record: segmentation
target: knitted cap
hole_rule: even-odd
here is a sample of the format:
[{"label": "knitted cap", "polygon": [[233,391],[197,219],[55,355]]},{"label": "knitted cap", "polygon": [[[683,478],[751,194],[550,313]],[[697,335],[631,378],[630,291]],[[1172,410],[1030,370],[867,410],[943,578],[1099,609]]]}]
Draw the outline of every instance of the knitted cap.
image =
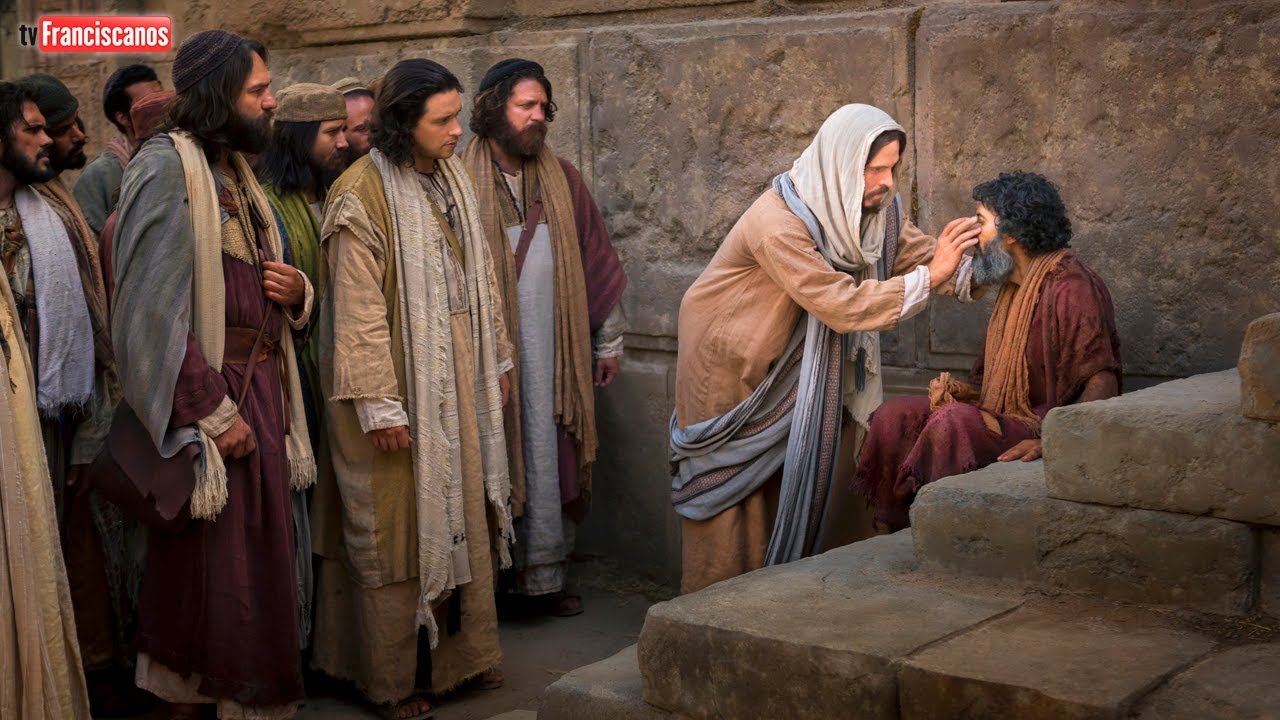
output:
[{"label": "knitted cap", "polygon": [[334,83],[332,87],[340,93],[344,95],[354,91],[369,91],[369,88],[362,83],[357,77],[346,77]]},{"label": "knitted cap", "polygon": [[69,119],[78,110],[78,101],[61,81],[49,74],[34,74],[21,78],[17,83],[30,90],[35,96],[36,103],[48,126],[56,126]]},{"label": "knitted cap", "polygon": [[221,30],[208,30],[193,35],[183,42],[177,52],[172,68],[173,85],[176,92],[182,93],[228,61],[244,41],[240,36]]},{"label": "knitted cap", "polygon": [[483,92],[506,79],[518,73],[529,70],[533,70],[537,76],[545,77],[544,71],[541,65],[533,61],[517,58],[510,58],[497,63],[488,70],[482,80],[477,93]]},{"label": "knitted cap", "polygon": [[300,83],[284,88],[275,95],[278,104],[273,116],[276,122],[307,122],[346,119],[347,115],[345,99],[342,94],[332,86],[315,83]]},{"label": "knitted cap", "polygon": [[163,122],[170,102],[177,95],[172,91],[158,91],[147,94],[133,105],[130,110],[130,116],[136,137],[139,143],[151,137]]}]

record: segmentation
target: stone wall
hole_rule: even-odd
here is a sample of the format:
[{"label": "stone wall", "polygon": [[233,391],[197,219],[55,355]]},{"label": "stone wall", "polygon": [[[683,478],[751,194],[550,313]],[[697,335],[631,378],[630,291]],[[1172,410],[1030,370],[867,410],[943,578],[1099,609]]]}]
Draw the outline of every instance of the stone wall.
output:
[{"label": "stone wall", "polygon": [[[969,188],[1003,169],[1042,171],[1060,185],[1076,230],[1075,249],[1109,282],[1120,326],[1128,387],[1233,366],[1247,321],[1280,308],[1280,69],[1280,1],[1063,0],[1052,2],[701,0],[414,0],[337,4],[306,0],[74,2],[18,0],[16,13],[0,13],[6,43],[16,43],[13,25],[52,12],[170,13],[179,39],[204,28],[222,27],[261,39],[270,47],[276,88],[302,80],[329,82],[350,74],[370,79],[403,57],[431,57],[447,65],[472,89],[490,63],[513,54],[539,60],[549,69],[561,110],[550,136],[557,149],[578,162],[594,190],[632,281],[624,302],[631,321],[627,358],[618,384],[600,395],[601,452],[595,510],[582,531],[581,550],[608,554],[663,581],[679,573],[679,529],[667,502],[666,421],[671,406],[677,306],[683,292],[710,258],[727,229],[776,173],[787,168],[828,113],[846,102],[871,102],[895,114],[911,136],[900,188],[924,230],[935,231],[954,215],[970,212]],[[892,386],[909,392],[938,370],[969,367],[989,308],[966,308],[944,300],[884,339]],[[56,72],[80,95],[96,146],[111,136],[98,111],[101,83],[113,68],[139,57],[49,56],[5,46],[0,74],[7,78],[36,69]],[[167,81],[169,57],[154,59]]]}]

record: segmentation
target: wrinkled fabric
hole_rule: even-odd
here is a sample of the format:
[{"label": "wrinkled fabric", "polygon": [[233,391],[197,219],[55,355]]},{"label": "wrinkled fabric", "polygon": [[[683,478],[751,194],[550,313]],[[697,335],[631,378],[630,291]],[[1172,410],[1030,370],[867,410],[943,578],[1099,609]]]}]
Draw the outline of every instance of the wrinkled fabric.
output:
[{"label": "wrinkled fabric", "polygon": [[87,720],[90,716],[87,690],[83,673],[67,578],[59,545],[51,484],[45,459],[35,398],[35,379],[7,278],[0,274],[0,336],[5,353],[0,368],[0,717],[16,720]]},{"label": "wrinkled fabric", "polygon": [[[909,508],[918,490],[931,481],[983,468],[1020,441],[1039,437],[1039,428],[1015,416],[980,410],[973,392],[957,394],[971,402],[950,402],[931,412],[929,398],[899,398],[888,401],[874,415],[858,466],[854,490],[873,502],[876,520],[895,530],[909,526]],[[1040,420],[1053,408],[1077,402],[1088,380],[1099,372],[1112,372],[1122,381],[1120,350],[1111,298],[1103,280],[1069,252],[1044,280],[1027,335],[1028,339],[1023,358],[1027,368],[1027,405]],[[970,382],[976,388],[982,388],[986,363],[985,351],[976,360]],[[1000,431],[993,431],[982,415],[991,414]]]}]

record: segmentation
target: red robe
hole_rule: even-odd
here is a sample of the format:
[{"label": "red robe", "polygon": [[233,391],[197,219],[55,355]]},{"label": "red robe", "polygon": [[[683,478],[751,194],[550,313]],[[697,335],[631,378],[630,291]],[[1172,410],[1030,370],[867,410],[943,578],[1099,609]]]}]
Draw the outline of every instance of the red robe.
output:
[{"label": "red robe", "polygon": [[[854,488],[874,503],[875,519],[895,531],[909,526],[909,507],[923,484],[942,478],[972,471],[995,462],[998,456],[1023,440],[1039,437],[1039,433],[1013,417],[997,415],[1002,431],[999,435],[986,429],[977,406],[953,402],[931,413],[927,397],[902,397],[888,400],[871,416],[868,436],[861,452]],[[1031,409],[1042,419],[1052,408],[1077,402],[1089,378],[1100,372],[1114,372],[1119,383],[1122,375],[1119,345],[1111,297],[1102,279],[1069,252],[1045,280],[1032,321],[1026,351]],[[981,387],[985,358],[980,354],[974,365],[971,383]]]}]

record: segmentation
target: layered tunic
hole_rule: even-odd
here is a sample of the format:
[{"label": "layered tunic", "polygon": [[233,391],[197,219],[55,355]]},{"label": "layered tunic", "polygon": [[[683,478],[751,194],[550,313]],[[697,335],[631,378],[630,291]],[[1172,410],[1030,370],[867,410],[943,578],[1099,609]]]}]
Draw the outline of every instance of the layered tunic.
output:
[{"label": "layered tunic", "polygon": [[72,603],[58,535],[52,489],[41,441],[41,430],[35,402],[36,386],[20,318],[6,274],[0,275],[0,497],[0,717],[16,720],[87,720],[91,714],[72,612]]},{"label": "layered tunic", "polygon": [[[804,223],[772,188],[758,198],[733,227],[712,260],[682,299],[679,319],[675,422],[682,427],[724,414],[750,396],[780,358],[804,311],[838,332],[890,330],[903,318],[923,307],[923,297],[908,297],[908,282],[902,275],[932,260],[935,241],[904,218],[889,279],[857,281],[851,274],[834,269],[821,255]],[[705,521],[682,519],[683,555],[682,592],[691,592],[762,566],[777,509],[780,474],[737,505]],[[867,365],[878,368],[879,358],[867,357]],[[955,292],[951,282],[940,291]],[[856,373],[845,372],[847,384]]]},{"label": "layered tunic", "polygon": [[[875,519],[893,531],[909,526],[909,508],[918,490],[929,482],[979,469],[996,461],[997,457],[1023,440],[1040,437],[1040,430],[1015,417],[994,412],[1000,431],[989,430],[977,405],[960,402],[948,403],[931,412],[928,397],[891,398],[873,415],[870,430],[859,462],[855,489],[874,503]],[[1028,408],[1041,420],[1053,408],[1078,402],[1088,380],[1100,372],[1114,373],[1118,382],[1123,374],[1112,302],[1104,281],[1070,252],[1044,280],[1031,322],[1025,351],[1029,396]],[[970,380],[975,387],[981,387],[986,363],[985,350],[977,357]]]},{"label": "layered tunic", "polygon": [[88,164],[81,173],[73,189],[74,194],[95,237],[99,235],[103,229],[107,218],[114,209],[116,194],[119,189],[123,175],[124,169],[132,152],[124,135],[114,138],[109,147]]},{"label": "layered tunic", "polygon": [[[494,555],[506,559],[509,491],[496,404],[497,375],[513,367],[500,304],[489,299],[497,281],[475,217],[474,195],[459,161],[438,161],[435,174],[419,174],[399,198],[437,224],[419,237],[403,237],[391,212],[383,175],[371,154],[355,162],[334,185],[327,201],[323,234],[327,294],[320,322],[320,369],[334,473],[317,487],[312,514],[315,551],[323,557],[319,575],[313,665],[330,675],[353,681],[374,703],[399,702],[417,691],[443,692],[501,663],[494,598]],[[448,338],[431,358],[416,365],[407,361],[407,348],[415,348],[414,319],[430,309],[407,303],[401,275],[405,267],[432,277],[443,272]],[[452,459],[439,466],[423,464],[417,454],[434,441],[420,434],[422,426],[455,426],[458,439],[433,449]],[[408,425],[414,439],[411,449],[390,453],[373,448],[369,431]],[[443,397],[440,406],[421,407],[414,399],[422,385],[435,382],[434,372],[451,376],[453,403]],[[404,263],[405,243],[435,244],[410,250],[441,266],[420,268]],[[433,535],[453,533],[447,554],[437,555]],[[451,527],[434,527],[422,521],[424,509]],[[453,477],[459,479],[457,517],[454,513]],[[443,415],[451,405],[457,409],[455,420]],[[440,417],[422,417],[423,411],[442,413]]]},{"label": "layered tunic", "polygon": [[[48,379],[48,372],[74,372],[73,365],[58,366],[62,359],[40,358],[41,318],[64,312],[85,313],[93,347],[91,395],[82,403],[78,402],[43,414],[41,424],[45,452],[53,486],[82,654],[88,669],[104,669],[118,659],[131,628],[133,599],[129,592],[136,527],[126,522],[118,510],[92,492],[69,492],[66,485],[72,466],[88,466],[103,446],[119,390],[110,344],[102,277],[96,243],[74,198],[59,177],[49,182],[32,187],[62,227],[52,232],[34,216],[7,229],[1,257],[22,316],[22,325],[28,346],[37,349],[31,353],[35,375]],[[30,244],[64,247],[59,262],[68,265],[78,278],[84,300],[73,308],[39,306],[40,293],[36,292],[37,273]],[[64,232],[67,240],[55,236]]]},{"label": "layered tunic", "polygon": [[[627,279],[610,243],[602,217],[576,167],[546,150],[539,157],[523,161],[521,171],[512,176],[498,169],[484,138],[469,145],[464,156],[477,180],[480,203],[485,209],[485,228],[503,285],[508,318],[517,329],[517,406],[508,410],[507,444],[519,457],[513,466],[522,470],[523,483],[513,474],[518,515],[514,561],[517,591],[531,596],[563,591],[575,537],[575,523],[582,521],[589,503],[594,447],[585,448],[564,425],[557,401],[567,379],[561,374],[563,349],[557,342],[557,314],[574,313],[591,331],[591,359],[620,357],[626,323],[619,303]],[[538,219],[518,269],[516,255],[533,205],[540,205]],[[582,296],[569,292],[559,274],[571,271],[581,275]],[[588,391],[581,421],[594,432],[594,399]],[[558,254],[565,247],[576,254],[575,263],[561,263]],[[544,188],[541,177],[554,181]],[[591,376],[589,367],[578,371]]]},{"label": "layered tunic", "polygon": [[[226,497],[215,521],[194,519],[180,533],[151,532],[140,603],[138,685],[171,702],[217,703],[220,718],[291,717],[303,695],[291,499],[291,451],[286,434],[306,432],[284,405],[289,374],[297,372],[292,358],[282,356],[286,323],[301,328],[310,312],[311,291],[305,304],[286,317],[262,294],[260,257],[273,258],[261,212],[251,207],[256,182],[243,163],[231,176],[213,170],[221,229],[222,318],[227,333],[254,334],[263,326],[269,352],[247,377],[244,358],[219,358],[221,369],[215,369],[195,331],[187,330],[167,421],[169,433],[195,425],[211,439],[228,430],[239,415],[253,431],[257,449],[243,459],[225,459]],[[134,366],[159,343],[145,334],[162,332],[169,321],[148,315],[137,299],[149,279],[146,273],[171,261],[190,272],[196,210],[189,213],[183,163],[170,137],[161,134],[147,143],[127,168],[120,199],[117,241],[117,307],[113,317],[120,355]],[[126,394],[141,417],[148,414],[127,385]],[[244,389],[244,400],[238,408],[234,402]]]}]

